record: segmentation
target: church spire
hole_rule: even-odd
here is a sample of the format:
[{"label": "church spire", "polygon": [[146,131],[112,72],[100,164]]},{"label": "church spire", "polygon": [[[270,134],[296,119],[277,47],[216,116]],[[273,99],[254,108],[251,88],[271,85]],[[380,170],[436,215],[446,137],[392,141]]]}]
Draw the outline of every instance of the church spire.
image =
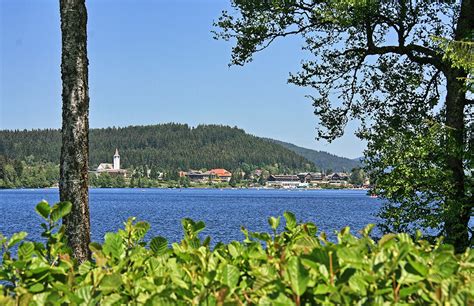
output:
[{"label": "church spire", "polygon": [[119,170],[120,168],[120,156],[118,150],[118,148],[116,148],[116,149],[113,160],[113,169],[115,170]]}]

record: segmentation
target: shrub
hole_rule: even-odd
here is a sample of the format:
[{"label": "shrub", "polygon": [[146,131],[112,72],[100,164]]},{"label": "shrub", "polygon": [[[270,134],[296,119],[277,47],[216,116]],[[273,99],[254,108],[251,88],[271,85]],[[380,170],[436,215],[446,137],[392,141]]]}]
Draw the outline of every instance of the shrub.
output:
[{"label": "shrub", "polygon": [[347,227],[338,232],[338,243],[329,242],[323,232],[317,236],[317,227],[310,223],[298,224],[293,214],[285,212],[285,229],[279,234],[280,218],[269,218],[272,233],[258,232],[253,234],[242,228],[245,240],[226,244],[218,243],[214,248],[210,248],[210,238],[200,239],[199,234],[205,227],[204,223],[183,219],[184,240],[170,245],[164,237],[156,237],[145,243],[144,238],[151,225],[131,217],[117,233],[107,233],[103,244],[91,243],[93,259],[79,265],[72,259],[64,235],[64,228],[58,224],[59,220],[70,211],[71,203],[61,202],[52,207],[41,201],[35,210],[46,220],[41,226],[47,243],[25,241],[26,233],[18,233],[9,238],[1,236],[3,260],[0,271],[0,305],[87,304],[116,305],[127,304],[166,305],[253,305],[376,304],[438,304],[465,305],[474,303],[474,252],[470,249],[459,255],[455,255],[452,247],[438,241],[434,244],[403,234],[388,234],[376,242],[369,236],[372,226],[365,227],[359,239],[352,235]]}]

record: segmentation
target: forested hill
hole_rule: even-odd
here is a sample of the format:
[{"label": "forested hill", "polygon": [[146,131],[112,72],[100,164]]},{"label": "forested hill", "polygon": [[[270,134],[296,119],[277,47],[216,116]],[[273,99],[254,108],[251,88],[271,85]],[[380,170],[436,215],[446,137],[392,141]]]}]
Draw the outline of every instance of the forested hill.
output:
[{"label": "forested hill", "polygon": [[360,159],[350,159],[334,155],[327,152],[313,150],[297,146],[293,144],[271,139],[267,139],[273,142],[293,151],[309,160],[315,164],[317,168],[324,170],[332,170],[337,172],[342,171],[349,171],[357,167],[361,167]]},{"label": "forested hill", "polygon": [[[122,167],[155,166],[163,170],[217,168],[235,169],[249,164],[252,168],[261,167],[275,167],[276,163],[280,172],[315,169],[314,164],[294,152],[267,140],[247,134],[241,129],[217,125],[202,125],[195,127],[191,127],[185,124],[171,124],[166,124],[146,126],[134,126],[119,128],[91,129],[90,134],[90,164],[91,168],[102,162],[111,163],[116,147],[120,150]],[[4,130],[0,132],[0,155],[5,155],[10,158],[20,160],[31,159],[59,163],[61,140],[60,130],[47,129],[46,130],[14,131]]]}]

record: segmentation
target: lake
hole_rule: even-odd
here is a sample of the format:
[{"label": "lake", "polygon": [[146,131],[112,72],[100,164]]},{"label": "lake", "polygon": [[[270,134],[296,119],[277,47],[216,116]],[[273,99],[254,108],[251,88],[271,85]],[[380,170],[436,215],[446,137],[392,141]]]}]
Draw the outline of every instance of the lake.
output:
[{"label": "lake", "polygon": [[[220,241],[225,242],[244,239],[240,229],[242,225],[252,231],[270,231],[267,220],[269,216],[280,216],[286,211],[292,211],[296,216],[298,221],[313,222],[322,230],[334,237],[333,232],[349,225],[354,233],[368,224],[378,222],[376,216],[382,201],[369,197],[364,190],[268,190],[244,189],[240,190],[221,189],[90,189],[91,236],[93,241],[102,241],[105,233],[121,228],[128,217],[134,216],[151,224],[151,229],[147,238],[159,235],[165,237],[172,242],[182,239],[181,219],[185,217],[205,221],[206,227],[202,236],[211,235],[213,244]],[[59,200],[58,189],[17,189],[15,190],[0,190],[0,232],[9,237],[13,232],[27,231],[31,240],[39,239],[41,230],[40,225],[41,220],[34,209],[37,203],[45,198],[50,204]]]}]

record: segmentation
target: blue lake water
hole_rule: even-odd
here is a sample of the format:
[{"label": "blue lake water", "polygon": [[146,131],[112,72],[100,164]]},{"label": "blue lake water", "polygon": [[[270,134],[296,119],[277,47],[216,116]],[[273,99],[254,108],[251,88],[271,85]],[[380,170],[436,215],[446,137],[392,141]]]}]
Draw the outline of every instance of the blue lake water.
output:
[{"label": "blue lake water", "polygon": [[[378,222],[375,215],[380,207],[382,201],[368,197],[366,191],[356,190],[260,190],[178,189],[90,189],[90,205],[92,236],[92,241],[102,241],[105,233],[121,228],[128,217],[134,216],[151,224],[151,229],[147,238],[159,235],[165,237],[172,242],[182,239],[181,219],[185,217],[203,221],[207,224],[202,236],[211,235],[213,243],[221,241],[225,242],[244,239],[239,227],[243,226],[252,231],[269,231],[268,216],[280,216],[286,211],[292,211],[299,221],[312,222],[329,234],[349,225],[354,233],[369,224]],[[18,190],[0,190],[0,232],[9,237],[13,232],[27,231],[31,240],[39,239],[41,230],[40,225],[41,220],[34,210],[35,204],[44,199],[51,203],[58,202],[58,189],[20,189]]]}]

